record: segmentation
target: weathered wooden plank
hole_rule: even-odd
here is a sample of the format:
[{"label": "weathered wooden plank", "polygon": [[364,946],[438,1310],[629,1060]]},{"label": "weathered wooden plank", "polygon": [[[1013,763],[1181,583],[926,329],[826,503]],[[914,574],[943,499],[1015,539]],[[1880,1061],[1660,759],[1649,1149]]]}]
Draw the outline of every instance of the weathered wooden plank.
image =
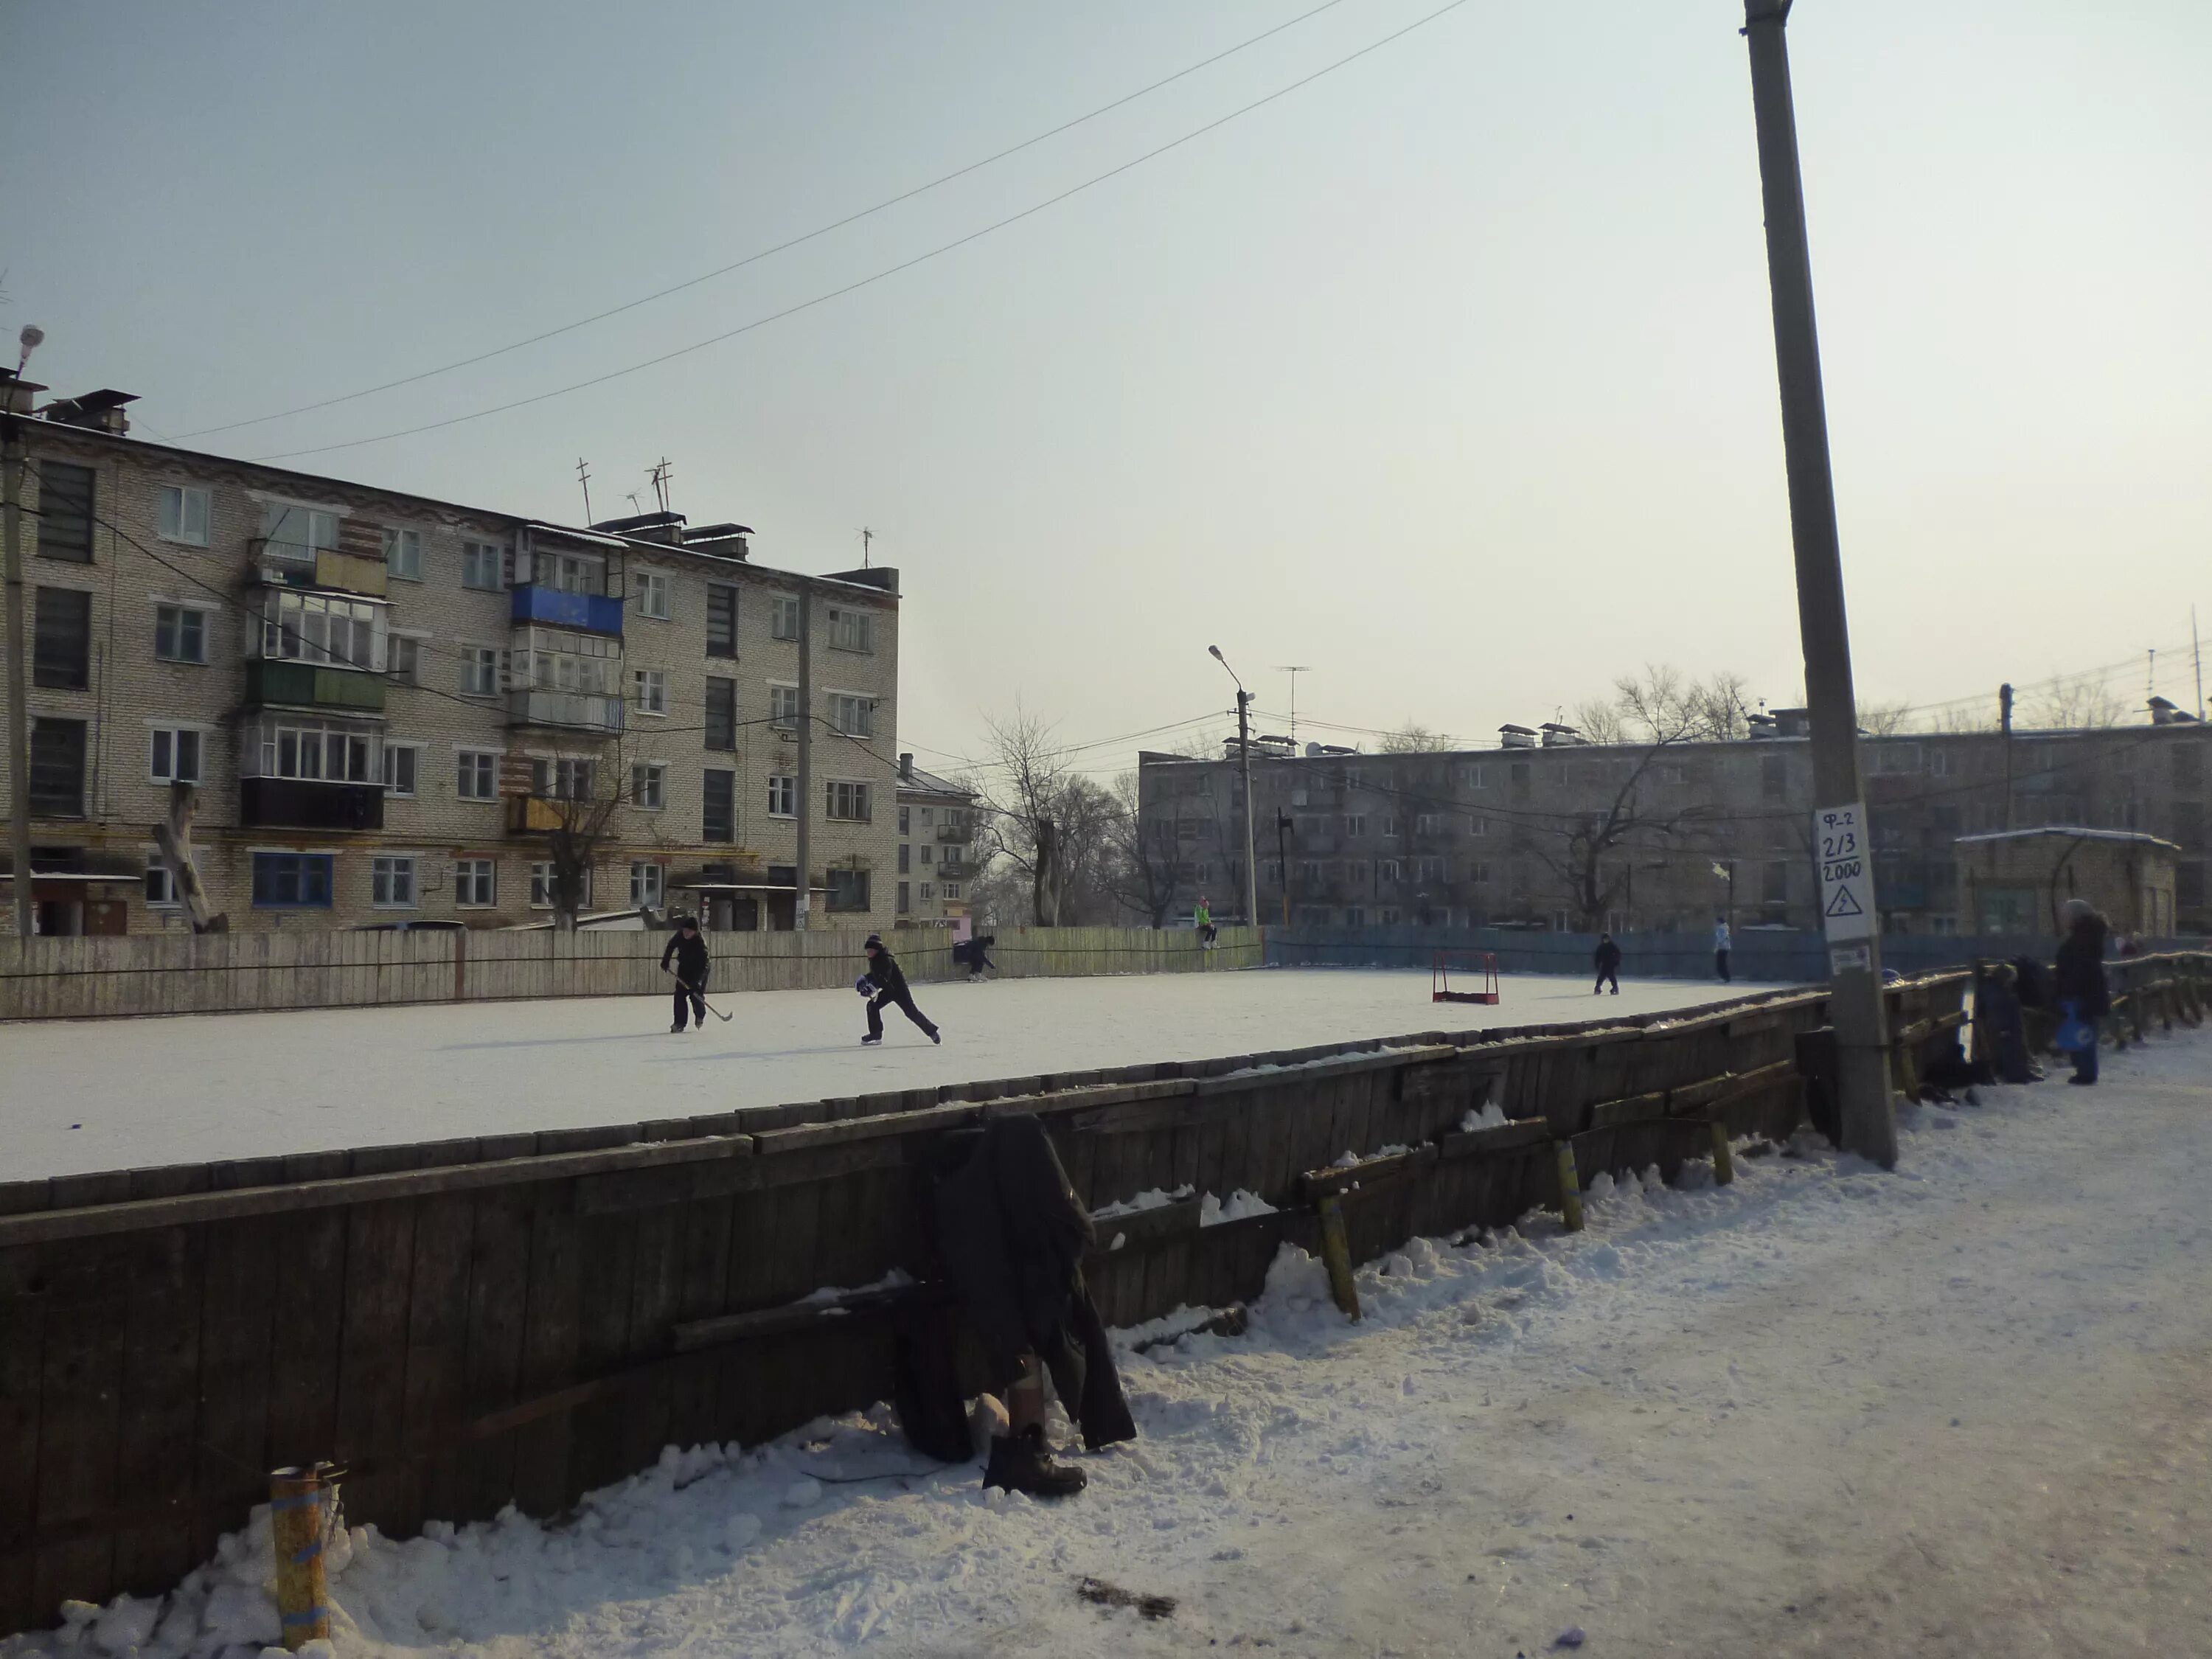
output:
[{"label": "weathered wooden plank", "polygon": [[[103,1286],[97,1294],[51,1298],[45,1310],[39,1452],[35,1475],[37,1521],[43,1525],[98,1512],[114,1504],[121,1447],[121,1390],[126,1299],[120,1286]],[[50,1613],[66,1598],[101,1603],[113,1592],[114,1543],[112,1535],[104,1534],[44,1547],[36,1552],[33,1597],[33,1606]]]},{"label": "weathered wooden plank", "polygon": [[[346,1211],[347,1238],[337,1431],[338,1461],[349,1466],[367,1463],[404,1443],[409,1275],[413,1253],[415,1209],[412,1201],[394,1200],[354,1206]],[[419,1500],[408,1494],[419,1473],[403,1465],[349,1479],[345,1492],[349,1519],[392,1525],[395,1517],[419,1510]]]},{"label": "weathered wooden plank", "polygon": [[[514,1402],[520,1392],[530,1286],[535,1195],[526,1188],[501,1188],[475,1194],[468,1285],[463,1411],[473,1418]],[[508,1433],[471,1441],[454,1453],[456,1507],[449,1520],[489,1519],[515,1494],[515,1436]]]},{"label": "weathered wooden plank", "polygon": [[[266,1219],[247,1218],[209,1229],[204,1249],[198,1385],[201,1402],[196,1491],[239,1505],[230,1526],[242,1524],[247,1507],[266,1498],[270,1374],[277,1262],[273,1224]],[[194,1552],[197,1559],[210,1554],[222,1525],[202,1522]]]},{"label": "weathered wooden plank", "polygon": [[[404,1437],[410,1449],[432,1444],[465,1414],[470,1282],[476,1206],[474,1193],[441,1193],[417,1200],[409,1293],[405,1367]],[[425,1518],[443,1518],[457,1512],[461,1502],[456,1464],[451,1458],[434,1458],[427,1463],[420,1516],[395,1515],[393,1526],[411,1531]]]},{"label": "weathered wooden plank", "polygon": [[[532,1188],[529,1285],[518,1387],[526,1396],[547,1394],[579,1379],[581,1282],[578,1223],[573,1209],[574,1182],[562,1182]],[[527,1514],[554,1515],[567,1503],[573,1429],[567,1413],[543,1417],[514,1431],[514,1499]]]},{"label": "weathered wooden plank", "polygon": [[0,1470],[15,1472],[0,1482],[0,1630],[15,1631],[33,1627],[47,1615],[33,1601],[33,1555],[27,1545],[13,1542],[19,1535],[27,1538],[37,1515],[35,1484],[22,1473],[36,1468],[40,1424],[40,1392],[43,1368],[43,1297],[27,1287],[42,1283],[39,1268],[29,1250],[0,1251]]}]

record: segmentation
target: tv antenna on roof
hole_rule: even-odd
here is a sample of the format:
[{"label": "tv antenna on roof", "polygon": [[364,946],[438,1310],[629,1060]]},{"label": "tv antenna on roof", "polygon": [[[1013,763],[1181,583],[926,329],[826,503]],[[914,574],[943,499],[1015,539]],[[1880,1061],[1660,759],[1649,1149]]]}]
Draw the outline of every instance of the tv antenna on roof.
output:
[{"label": "tv antenna on roof", "polygon": [[672,465],[665,456],[649,470],[649,476],[660,512],[665,514],[671,511],[669,486],[672,473]]},{"label": "tv antenna on roof", "polygon": [[870,562],[870,552],[873,532],[871,529],[864,526],[857,532],[863,544],[863,569],[868,568]]},{"label": "tv antenna on roof", "polygon": [[592,521],[592,512],[589,497],[587,462],[580,456],[575,468],[582,488],[584,504],[584,522],[588,526]]},{"label": "tv antenna on roof", "polygon": [[1278,665],[1278,672],[1284,672],[1291,676],[1290,721],[1290,737],[1294,746],[1297,740],[1297,676],[1312,671],[1311,665]]}]

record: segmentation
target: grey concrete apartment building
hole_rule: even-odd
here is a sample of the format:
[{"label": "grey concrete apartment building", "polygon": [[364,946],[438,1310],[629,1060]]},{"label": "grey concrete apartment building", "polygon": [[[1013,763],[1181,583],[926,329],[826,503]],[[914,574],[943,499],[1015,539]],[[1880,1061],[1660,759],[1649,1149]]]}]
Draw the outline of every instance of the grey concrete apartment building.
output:
[{"label": "grey concrete apartment building", "polygon": [[950,927],[969,915],[968,888],[979,866],[972,843],[977,821],[975,792],[915,766],[913,754],[900,754],[897,788],[897,881],[895,909],[898,927]]},{"label": "grey concrete apartment building", "polygon": [[[887,927],[894,918],[898,580],[890,568],[814,576],[754,565],[744,526],[694,526],[673,512],[574,527],[194,452],[128,435],[119,394],[94,393],[17,422],[28,447],[25,524],[33,884],[41,932],[128,932],[185,926],[154,839],[179,781],[197,785],[196,861],[212,902],[232,930],[407,923],[513,926],[551,916],[548,830],[579,802],[606,802],[582,910],[688,908],[696,892],[722,927],[789,927],[794,908],[799,719],[811,714],[813,908],[834,926]],[[813,708],[799,709],[801,609],[811,617]],[[0,380],[21,412],[45,388]]]},{"label": "grey concrete apartment building", "polygon": [[[1561,727],[1544,735],[1509,727],[1510,747],[1430,753],[1376,754],[1254,749],[1261,921],[1318,926],[1417,925],[1697,932],[1724,915],[1736,926],[1817,927],[1817,874],[1811,852],[1811,754],[1801,711],[1779,711],[1763,733],[1735,741],[1600,746],[1578,743]],[[2182,934],[2212,932],[2206,881],[2208,807],[2212,807],[2212,729],[2165,705],[2142,724],[2086,730],[1925,733],[1863,738],[1862,760],[1882,927],[1889,933],[1946,934],[2040,928],[2046,895],[1987,891],[1971,904],[1960,878],[1959,836],[2012,829],[2066,826],[2149,833],[2175,844],[2174,924]],[[1242,905],[1243,793],[1237,757],[1198,760],[1146,752],[1139,757],[1141,842],[1182,913],[1203,891],[1218,919]]]}]

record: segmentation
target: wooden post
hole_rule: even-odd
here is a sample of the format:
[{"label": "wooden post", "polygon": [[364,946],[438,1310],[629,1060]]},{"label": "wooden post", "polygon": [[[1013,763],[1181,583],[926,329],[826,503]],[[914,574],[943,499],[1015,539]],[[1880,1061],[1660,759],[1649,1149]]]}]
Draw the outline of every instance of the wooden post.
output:
[{"label": "wooden post", "polygon": [[1556,1143],[1556,1158],[1560,1206],[1565,1227],[1568,1231],[1581,1231],[1584,1227],[1584,1219],[1579,1181],[1571,1140],[1561,1139]]},{"label": "wooden post", "polygon": [[1716,1115],[1708,1121],[1713,1160],[1715,1185],[1724,1186],[1732,1183],[1735,1172],[1728,1125],[1722,1117]]},{"label": "wooden post", "polygon": [[465,988],[468,933],[465,927],[452,932],[454,951],[453,967],[453,1000],[458,1003],[465,1000]]},{"label": "wooden post", "polygon": [[1359,1322],[1362,1317],[1339,1197],[1331,1194],[1316,1201],[1321,1223],[1322,1255],[1334,1302],[1352,1322]]},{"label": "wooden post", "polygon": [[283,1641],[288,1651],[296,1651],[310,1640],[329,1638],[330,1623],[325,1565],[323,1557],[326,1491],[323,1478],[324,1464],[307,1471],[291,1465],[270,1474],[272,1540]]}]

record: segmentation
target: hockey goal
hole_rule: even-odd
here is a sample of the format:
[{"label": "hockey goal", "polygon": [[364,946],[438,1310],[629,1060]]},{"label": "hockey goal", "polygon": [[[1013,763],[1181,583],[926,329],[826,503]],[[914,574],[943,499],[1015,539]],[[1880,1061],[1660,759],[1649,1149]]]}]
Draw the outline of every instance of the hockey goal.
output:
[{"label": "hockey goal", "polygon": [[[1498,979],[1494,954],[1485,952],[1437,950],[1432,957],[1432,1003],[1455,1002],[1495,1006],[1500,1003]],[[1454,975],[1459,976],[1456,987],[1454,983]]]}]

